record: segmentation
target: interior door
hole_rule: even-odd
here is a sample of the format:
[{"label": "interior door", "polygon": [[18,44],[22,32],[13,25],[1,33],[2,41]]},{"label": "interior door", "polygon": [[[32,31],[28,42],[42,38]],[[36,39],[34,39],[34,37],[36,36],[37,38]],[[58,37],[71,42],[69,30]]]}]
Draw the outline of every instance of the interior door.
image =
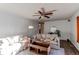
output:
[{"label": "interior door", "polygon": [[77,16],[77,42],[79,42],[79,16]]}]

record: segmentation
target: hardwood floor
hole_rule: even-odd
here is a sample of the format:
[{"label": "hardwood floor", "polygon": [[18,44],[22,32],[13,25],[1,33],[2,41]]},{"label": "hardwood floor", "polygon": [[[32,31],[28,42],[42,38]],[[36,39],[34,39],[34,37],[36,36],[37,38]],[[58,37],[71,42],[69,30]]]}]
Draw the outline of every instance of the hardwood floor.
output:
[{"label": "hardwood floor", "polygon": [[79,55],[79,51],[77,51],[77,50],[74,46],[70,41],[61,40],[60,43],[60,47],[65,49],[65,55]]}]

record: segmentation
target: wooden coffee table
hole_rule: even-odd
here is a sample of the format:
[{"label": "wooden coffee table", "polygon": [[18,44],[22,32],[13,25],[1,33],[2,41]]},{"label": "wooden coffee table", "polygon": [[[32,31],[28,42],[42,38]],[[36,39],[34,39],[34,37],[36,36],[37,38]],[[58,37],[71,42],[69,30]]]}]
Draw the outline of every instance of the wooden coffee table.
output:
[{"label": "wooden coffee table", "polygon": [[36,53],[45,54],[49,54],[50,52],[50,45],[43,42],[38,41],[34,41],[34,42],[30,44],[30,52],[32,50],[36,52]]}]

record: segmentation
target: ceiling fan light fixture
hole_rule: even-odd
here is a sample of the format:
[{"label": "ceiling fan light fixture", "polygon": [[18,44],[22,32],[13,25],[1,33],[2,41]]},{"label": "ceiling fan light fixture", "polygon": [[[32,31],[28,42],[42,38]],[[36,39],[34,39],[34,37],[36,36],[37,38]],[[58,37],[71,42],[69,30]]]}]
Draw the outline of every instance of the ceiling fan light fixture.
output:
[{"label": "ceiling fan light fixture", "polygon": [[52,15],[54,11],[55,11],[57,10],[48,11],[46,12],[44,8],[40,8],[42,9],[38,11],[38,14],[34,13],[37,15],[35,16],[39,16],[39,19],[49,18],[51,17],[48,17]]}]

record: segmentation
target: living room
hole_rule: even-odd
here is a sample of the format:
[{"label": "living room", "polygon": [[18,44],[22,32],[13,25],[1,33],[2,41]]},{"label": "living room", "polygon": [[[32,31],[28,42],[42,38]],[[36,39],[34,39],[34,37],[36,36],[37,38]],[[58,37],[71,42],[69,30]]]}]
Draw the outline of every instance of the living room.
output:
[{"label": "living room", "polygon": [[[12,3],[6,4],[8,3],[4,3],[0,4],[0,55],[40,55],[40,52],[42,56],[44,52],[45,53],[47,53],[44,55],[79,55],[79,39],[76,38],[78,38],[77,27],[79,27],[75,24],[77,24],[77,20],[79,15],[79,4],[77,3],[70,3],[72,4],[68,3],[28,3],[30,4],[26,3]],[[38,43],[44,45],[42,46],[32,45],[31,41],[32,42],[35,44],[37,44],[38,40],[37,42],[36,38],[41,36],[43,38],[40,38],[42,42],[43,41],[50,41],[47,43],[48,42],[42,43],[40,42]],[[57,39],[56,44],[59,46],[53,46],[55,42],[55,38]],[[46,15],[41,12],[46,12],[50,14],[51,15]],[[50,32],[56,31],[57,30],[60,32],[56,33],[52,33]],[[32,49],[34,48],[34,51],[29,50],[29,48]],[[39,29],[39,25],[41,25],[41,30]],[[42,20],[43,24],[40,23]],[[52,43],[52,46],[51,44],[49,43]],[[52,49],[51,46],[53,47]],[[43,19],[42,17],[43,15]],[[46,49],[45,47],[46,45]],[[51,39],[53,40],[50,40]]]}]

